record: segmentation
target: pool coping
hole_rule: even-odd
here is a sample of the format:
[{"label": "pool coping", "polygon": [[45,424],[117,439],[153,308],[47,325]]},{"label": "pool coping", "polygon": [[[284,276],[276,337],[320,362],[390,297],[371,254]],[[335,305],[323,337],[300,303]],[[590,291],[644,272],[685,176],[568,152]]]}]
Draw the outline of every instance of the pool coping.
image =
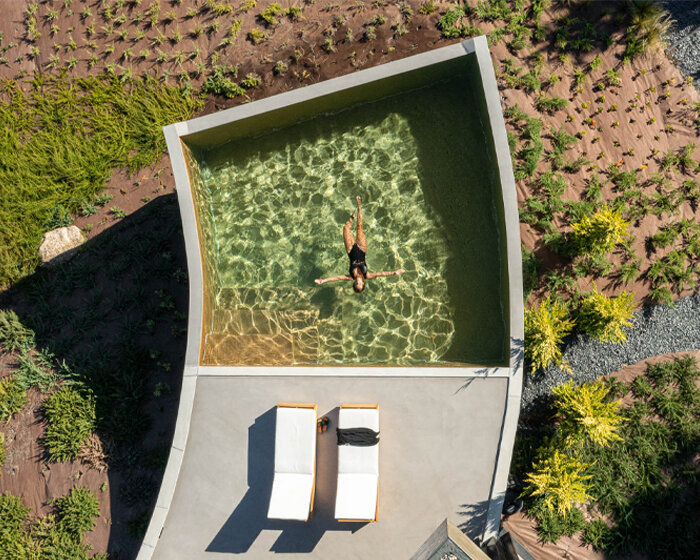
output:
[{"label": "pool coping", "polygon": [[[496,377],[509,379],[497,457],[489,495],[489,508],[481,542],[497,535],[513,449],[522,393],[524,318],[519,220],[513,170],[497,84],[486,37],[480,36],[465,41],[294,90],[183,122],[176,123],[163,127],[175,182],[182,219],[189,278],[189,308],[188,333],[180,399],[172,445],[156,504],[138,554],[137,560],[151,560],[163,528],[173,497],[184,455],[191,419],[198,376],[285,376],[412,377],[419,378],[442,377]],[[199,132],[282,107],[306,101],[376,80],[467,55],[476,54],[500,178],[508,278],[510,355],[509,367],[436,367],[432,368],[372,367],[368,368],[348,367],[253,366],[247,367],[199,366],[203,311],[203,277],[201,256],[193,201],[181,138]]]}]

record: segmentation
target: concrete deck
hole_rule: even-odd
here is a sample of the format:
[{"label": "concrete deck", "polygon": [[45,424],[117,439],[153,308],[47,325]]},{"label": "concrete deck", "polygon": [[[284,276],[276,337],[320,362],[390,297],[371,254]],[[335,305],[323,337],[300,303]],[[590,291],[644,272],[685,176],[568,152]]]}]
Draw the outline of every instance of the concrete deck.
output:
[{"label": "concrete deck", "polygon": [[[282,553],[291,559],[409,558],[446,516],[472,537],[480,535],[484,529],[506,405],[508,382],[507,378],[407,378],[215,377],[200,376],[197,380],[188,441],[174,495],[153,558],[161,560],[246,558],[263,559]],[[315,510],[313,519],[308,523],[267,520],[274,456],[275,405],[279,402],[316,402],[319,414],[331,418],[331,430],[318,436]],[[344,402],[380,403],[380,465],[378,522],[370,524],[338,523],[333,519],[337,465],[335,430],[339,405]]]}]

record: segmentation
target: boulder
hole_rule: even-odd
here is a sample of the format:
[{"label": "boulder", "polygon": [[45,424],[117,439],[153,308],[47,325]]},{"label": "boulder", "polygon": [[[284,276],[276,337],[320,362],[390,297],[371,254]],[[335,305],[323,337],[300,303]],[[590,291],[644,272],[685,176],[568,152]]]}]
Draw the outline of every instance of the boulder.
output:
[{"label": "boulder", "polygon": [[73,256],[80,245],[84,242],[84,238],[79,228],[74,225],[65,227],[61,227],[45,233],[38,251],[43,263],[49,265],[54,265],[64,262]]}]

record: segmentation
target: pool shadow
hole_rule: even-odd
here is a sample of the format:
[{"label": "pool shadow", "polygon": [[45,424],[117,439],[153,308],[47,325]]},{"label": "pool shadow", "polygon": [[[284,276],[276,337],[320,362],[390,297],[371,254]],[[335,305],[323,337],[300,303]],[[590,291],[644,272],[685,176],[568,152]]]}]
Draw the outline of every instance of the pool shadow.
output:
[{"label": "pool shadow", "polygon": [[[504,224],[498,208],[501,204],[498,165],[493,147],[487,110],[481,90],[479,69],[475,57],[467,57],[462,70],[441,87],[422,91],[421,111],[410,111],[406,114],[412,140],[417,148],[419,184],[429,213],[439,225],[447,250],[446,267],[441,274],[446,284],[454,331],[450,347],[441,360],[501,367],[508,364],[507,307],[508,294]],[[444,106],[462,108],[454,111],[444,111]],[[422,114],[428,110],[432,118],[426,119]]]},{"label": "pool shadow", "polygon": [[[0,309],[13,310],[23,325],[35,332],[35,347],[58,375],[75,382],[93,395],[97,422],[95,431],[106,455],[103,459],[106,469],[98,480],[95,470],[74,460],[74,468],[87,475],[79,481],[71,480],[69,485],[85,485],[99,497],[100,507],[99,525],[108,522],[108,530],[93,532],[88,538],[96,552],[105,550],[114,558],[136,557],[157,498],[176,423],[185,349],[188,293],[184,241],[175,194],[162,195],[85,241],[69,260],[40,267],[0,295]],[[48,495],[65,492],[68,481],[56,476],[49,480],[42,476],[40,482],[47,487]],[[14,372],[18,361],[11,359],[1,364],[0,370]],[[47,460],[46,455],[37,454],[29,462]],[[68,461],[59,468],[70,468]],[[20,463],[17,468],[25,469],[27,465]]]},{"label": "pool shadow", "polygon": [[248,430],[248,490],[224,524],[207,547],[205,551],[235,554],[247,553],[264,530],[282,531],[270,549],[277,553],[311,553],[327,531],[348,531],[355,532],[361,529],[366,523],[340,523],[334,517],[337,465],[337,452],[334,426],[337,426],[339,408],[335,408],[324,414],[330,421],[330,429],[317,437],[316,484],[313,517],[307,522],[272,520],[267,518],[274,472],[274,448],[276,417],[276,408],[274,407],[257,417]]}]

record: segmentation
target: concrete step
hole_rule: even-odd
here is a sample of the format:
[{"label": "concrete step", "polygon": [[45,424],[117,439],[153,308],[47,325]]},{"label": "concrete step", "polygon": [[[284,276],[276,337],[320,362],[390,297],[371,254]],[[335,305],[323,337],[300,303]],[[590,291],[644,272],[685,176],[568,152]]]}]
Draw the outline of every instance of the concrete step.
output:
[{"label": "concrete step", "polygon": [[218,332],[212,332],[206,336],[204,353],[202,361],[203,365],[280,365],[313,364],[318,363],[319,343],[318,328],[313,325],[293,332],[266,334],[234,334]]},{"label": "concrete step", "polygon": [[319,315],[319,310],[276,311],[265,309],[240,308],[238,309],[218,309],[213,312],[212,327],[212,332],[231,334],[291,334],[315,325]]},{"label": "concrete step", "polygon": [[293,360],[293,344],[291,335],[273,334],[254,334],[236,335],[216,332],[206,335],[204,354],[202,361],[203,365],[289,365]]},{"label": "concrete step", "polygon": [[311,309],[311,291],[304,291],[295,286],[282,286],[276,287],[232,288],[220,288],[216,300],[216,309],[238,309],[243,308],[279,311]]}]

